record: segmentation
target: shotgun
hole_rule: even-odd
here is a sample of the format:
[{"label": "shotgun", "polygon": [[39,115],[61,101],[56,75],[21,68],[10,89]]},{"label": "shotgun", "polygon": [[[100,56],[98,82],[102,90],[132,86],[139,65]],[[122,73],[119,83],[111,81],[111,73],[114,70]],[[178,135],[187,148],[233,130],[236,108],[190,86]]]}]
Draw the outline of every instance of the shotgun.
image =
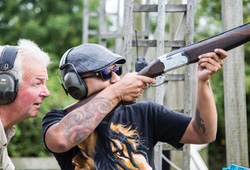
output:
[{"label": "shotgun", "polygon": [[[153,61],[147,66],[137,73],[140,75],[147,76],[153,78],[161,75],[171,70],[190,64],[195,63],[199,60],[198,56],[205,53],[214,51],[214,49],[219,48],[224,49],[226,52],[241,45],[249,41],[250,41],[250,23],[245,24],[222,33],[201,41],[179,49],[163,55],[159,57]],[[96,94],[89,97],[67,107],[65,109],[68,113],[82,105],[90,101]]]},{"label": "shotgun", "polygon": [[198,62],[199,59],[198,56],[205,53],[214,51],[214,49],[219,48],[223,49],[226,51],[228,51],[241,45],[249,41],[250,41],[250,23],[248,23],[232,29],[212,37],[179,49],[163,55],[159,57],[139,72],[138,74],[154,78],[165,73],[169,71],[180,67],[186,65]]}]

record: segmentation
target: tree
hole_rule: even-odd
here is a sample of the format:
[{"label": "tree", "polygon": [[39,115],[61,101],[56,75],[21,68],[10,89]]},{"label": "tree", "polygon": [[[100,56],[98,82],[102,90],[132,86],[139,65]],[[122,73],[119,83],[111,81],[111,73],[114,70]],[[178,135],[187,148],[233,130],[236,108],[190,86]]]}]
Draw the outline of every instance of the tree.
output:
[{"label": "tree", "polygon": [[[74,0],[70,1],[64,0],[59,1],[41,0],[20,0],[16,1],[4,0],[0,0],[0,44],[5,45],[5,44],[16,45],[16,42],[21,38],[29,39],[35,42],[48,53],[51,58],[53,63],[49,68],[49,80],[47,84],[50,91],[51,95],[42,105],[38,117],[34,119],[30,119],[20,123],[16,127],[17,132],[10,143],[9,148],[9,152],[10,156],[45,156],[49,154],[44,146],[42,139],[42,126],[41,124],[43,116],[52,108],[63,108],[71,103],[76,102],[70,97],[67,98],[57,78],[58,65],[60,58],[66,50],[74,46],[81,44],[82,30],[82,0]],[[95,10],[98,6],[97,1],[91,1],[90,8]],[[91,22],[90,27],[97,27],[98,22]]]}]

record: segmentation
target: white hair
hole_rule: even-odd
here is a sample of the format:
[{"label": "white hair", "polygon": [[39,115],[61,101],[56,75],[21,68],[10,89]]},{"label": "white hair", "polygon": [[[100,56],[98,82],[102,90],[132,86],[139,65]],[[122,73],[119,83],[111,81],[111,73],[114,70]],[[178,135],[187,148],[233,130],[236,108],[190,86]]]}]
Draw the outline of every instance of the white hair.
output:
[{"label": "white hair", "polygon": [[[23,62],[26,57],[31,61],[35,59],[36,60],[47,67],[48,67],[51,62],[51,61],[47,53],[46,53],[40,48],[39,48],[37,44],[30,40],[26,39],[20,39],[17,44],[19,44],[16,46],[18,50],[14,64],[14,67],[10,70],[6,71],[6,73],[10,73],[14,75],[19,81],[20,83],[22,82],[23,74],[23,66],[24,64],[28,64],[30,63],[25,63]],[[0,52],[2,52],[3,47],[0,47]],[[1,70],[0,73],[2,72]]]}]

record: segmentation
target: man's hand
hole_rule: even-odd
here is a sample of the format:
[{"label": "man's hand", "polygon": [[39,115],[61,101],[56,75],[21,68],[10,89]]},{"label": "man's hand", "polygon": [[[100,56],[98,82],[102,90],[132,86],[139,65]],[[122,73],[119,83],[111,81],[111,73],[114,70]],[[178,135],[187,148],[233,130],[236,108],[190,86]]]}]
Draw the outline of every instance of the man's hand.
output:
[{"label": "man's hand", "polygon": [[199,56],[200,61],[199,59],[198,64],[199,65],[198,72],[198,77],[199,81],[207,82],[211,77],[211,76],[219,70],[220,70],[223,64],[223,62],[222,60],[228,56],[226,55],[228,55],[226,51],[222,49],[215,49],[214,52],[210,52]]},{"label": "man's hand", "polygon": [[155,84],[156,82],[157,81],[153,78],[148,77],[144,76],[137,75],[137,73],[127,73],[126,75],[122,77],[119,81],[110,86],[109,88],[112,88],[112,91],[118,95],[121,102],[122,101],[132,101],[136,99],[141,96],[144,91],[144,90],[148,88],[148,84]]}]

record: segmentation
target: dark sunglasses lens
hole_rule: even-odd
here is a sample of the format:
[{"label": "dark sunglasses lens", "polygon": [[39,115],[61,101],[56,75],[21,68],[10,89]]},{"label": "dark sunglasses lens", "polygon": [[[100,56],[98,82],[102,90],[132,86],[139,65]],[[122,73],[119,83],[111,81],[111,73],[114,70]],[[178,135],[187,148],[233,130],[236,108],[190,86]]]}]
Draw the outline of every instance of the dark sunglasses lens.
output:
[{"label": "dark sunglasses lens", "polygon": [[117,66],[114,68],[114,71],[119,77],[122,73],[122,66]]},{"label": "dark sunglasses lens", "polygon": [[122,74],[122,66],[116,66],[111,70],[106,69],[102,71],[101,72],[101,76],[103,80],[107,80],[111,78],[112,76],[112,72],[115,72],[118,76]]},{"label": "dark sunglasses lens", "polygon": [[103,80],[107,80],[111,78],[112,76],[112,71],[110,70],[104,70],[102,71],[101,72],[101,76]]}]

